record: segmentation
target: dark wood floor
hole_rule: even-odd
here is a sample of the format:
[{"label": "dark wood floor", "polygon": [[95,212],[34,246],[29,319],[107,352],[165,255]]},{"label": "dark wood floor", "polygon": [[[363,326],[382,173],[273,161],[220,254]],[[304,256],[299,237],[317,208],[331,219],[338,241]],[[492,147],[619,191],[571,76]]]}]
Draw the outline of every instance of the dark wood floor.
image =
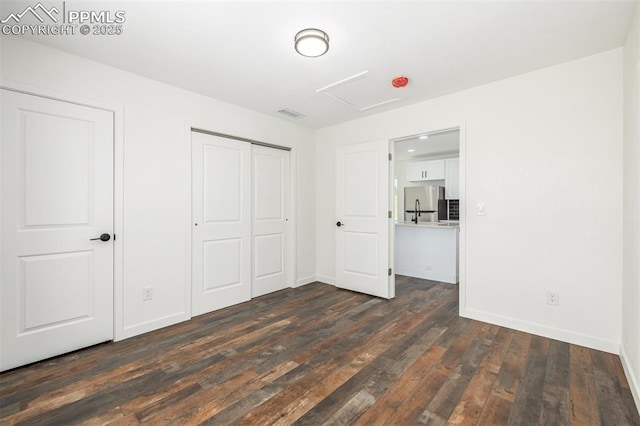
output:
[{"label": "dark wood floor", "polygon": [[301,424],[413,425],[418,424],[553,425],[576,424],[640,425],[639,417],[617,356],[480,322],[458,318],[457,287],[398,276],[397,298],[389,302],[317,283],[264,296],[247,303],[204,315],[190,321],[117,343],[104,344],[5,373],[0,376],[0,424],[157,424]]}]

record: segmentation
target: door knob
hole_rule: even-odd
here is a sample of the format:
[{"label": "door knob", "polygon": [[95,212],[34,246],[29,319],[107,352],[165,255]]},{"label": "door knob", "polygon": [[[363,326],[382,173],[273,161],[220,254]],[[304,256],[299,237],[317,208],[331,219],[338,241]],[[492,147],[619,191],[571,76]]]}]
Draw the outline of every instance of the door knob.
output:
[{"label": "door knob", "polygon": [[90,239],[90,241],[99,240],[105,242],[110,240],[111,238],[110,234],[106,233],[104,233],[100,235],[100,237]]},{"label": "door knob", "polygon": [[336,224],[336,226],[340,227],[345,225],[345,224],[340,222],[339,220]]}]

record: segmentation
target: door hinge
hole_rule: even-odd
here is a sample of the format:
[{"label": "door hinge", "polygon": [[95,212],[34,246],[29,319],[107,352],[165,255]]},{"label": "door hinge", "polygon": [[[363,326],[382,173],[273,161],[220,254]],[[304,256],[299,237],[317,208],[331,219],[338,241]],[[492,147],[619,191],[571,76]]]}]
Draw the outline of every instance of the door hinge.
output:
[{"label": "door hinge", "polygon": [[392,274],[392,268],[389,268],[388,271],[388,275],[391,276]]},{"label": "door hinge", "polygon": [[115,242],[116,238],[116,234],[113,235],[113,239]]},{"label": "door hinge", "polygon": [[389,161],[392,161],[392,153],[389,153]]},{"label": "door hinge", "polygon": [[392,217],[392,211],[388,211],[388,218],[391,219]]}]

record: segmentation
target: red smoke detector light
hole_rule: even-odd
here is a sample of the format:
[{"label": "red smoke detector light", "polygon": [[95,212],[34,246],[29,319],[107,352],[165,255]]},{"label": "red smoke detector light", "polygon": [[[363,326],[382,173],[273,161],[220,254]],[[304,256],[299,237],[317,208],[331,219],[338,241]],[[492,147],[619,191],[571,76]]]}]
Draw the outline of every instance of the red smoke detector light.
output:
[{"label": "red smoke detector light", "polygon": [[391,83],[394,88],[400,88],[405,87],[408,83],[408,78],[404,76],[399,76],[393,78]]}]

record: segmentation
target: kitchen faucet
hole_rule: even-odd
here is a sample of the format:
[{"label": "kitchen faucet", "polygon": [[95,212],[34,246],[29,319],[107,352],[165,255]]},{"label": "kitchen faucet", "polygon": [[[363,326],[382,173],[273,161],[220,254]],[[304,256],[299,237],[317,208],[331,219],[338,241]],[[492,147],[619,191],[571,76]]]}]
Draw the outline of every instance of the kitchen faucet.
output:
[{"label": "kitchen faucet", "polygon": [[421,216],[420,213],[420,203],[419,199],[416,199],[414,205],[414,217],[411,222],[416,222],[414,223],[418,224],[418,217]]}]

